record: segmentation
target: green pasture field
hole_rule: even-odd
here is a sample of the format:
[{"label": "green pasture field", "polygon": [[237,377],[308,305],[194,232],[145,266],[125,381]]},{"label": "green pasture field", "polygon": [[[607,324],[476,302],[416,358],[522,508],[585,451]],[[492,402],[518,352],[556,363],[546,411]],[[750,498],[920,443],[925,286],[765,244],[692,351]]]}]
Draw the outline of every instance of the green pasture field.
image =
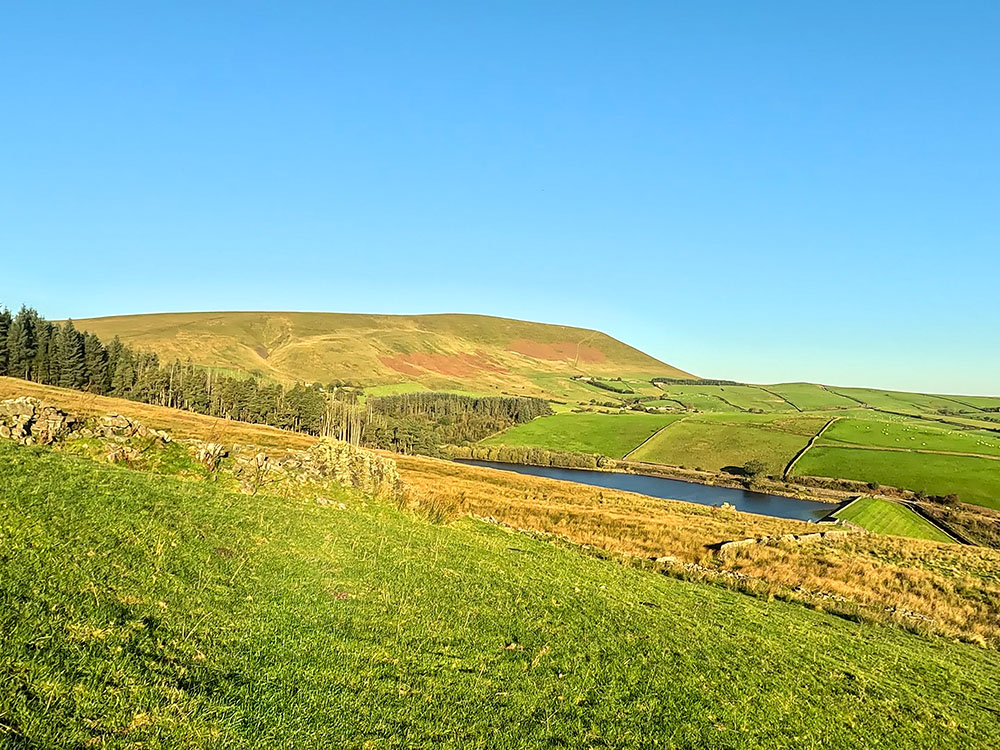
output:
[{"label": "green pasture field", "polygon": [[991,410],[1000,410],[1000,396],[993,397],[987,396],[966,396],[952,396],[951,398],[957,401],[978,409]]},{"label": "green pasture field", "polygon": [[429,391],[427,387],[421,384],[413,382],[406,382],[404,383],[389,384],[365,387],[364,392],[365,395],[374,397],[390,395],[395,395]]},{"label": "green pasture field", "polygon": [[971,645],[850,621],[793,604],[750,597],[727,589],[669,578],[582,554],[573,548],[469,519],[437,526],[347,491],[330,495],[345,508],[304,497],[232,494],[221,485],[149,475],[48,451],[2,443],[0,455],[0,744],[10,747],[472,748],[605,747],[874,747],[886,744],[919,748],[995,747],[1000,741],[994,706],[1000,683],[1000,653]]},{"label": "green pasture field", "polygon": [[659,386],[665,397],[679,402],[686,408],[706,412],[739,412],[741,408],[721,400],[717,395],[707,392],[708,386]]},{"label": "green pasture field", "polygon": [[966,412],[973,414],[978,410],[945,397],[933,395],[859,388],[830,387],[833,392],[855,398],[873,408],[913,414],[939,415],[943,412],[959,413]]},{"label": "green pasture field", "polygon": [[827,430],[819,441],[819,445],[851,444],[921,451],[943,451],[1000,456],[1000,434],[954,428],[918,420],[899,417],[888,417],[880,418],[873,415],[869,417],[862,416],[840,419]]},{"label": "green pasture field", "polygon": [[512,427],[504,432],[481,441],[484,445],[505,445],[535,447],[554,450],[594,453],[614,458],[621,458],[661,428],[681,418],[683,415],[633,413],[617,414],[567,413],[538,418],[530,422]]},{"label": "green pasture field", "polygon": [[809,383],[784,383],[766,386],[768,390],[778,394],[803,411],[808,411],[857,408],[859,406],[857,402],[843,396],[838,395],[820,385]]},{"label": "green pasture field", "polygon": [[836,517],[854,524],[875,533],[884,534],[948,543],[955,542],[949,536],[911,509],[901,504],[887,500],[869,497],[861,497],[835,513]]},{"label": "green pasture field", "polygon": [[563,374],[543,374],[534,373],[525,375],[534,385],[552,397],[571,404],[585,404],[594,399],[601,400],[600,395],[607,396],[602,400],[613,401],[618,401],[617,394],[591,386],[581,381],[575,381]]},{"label": "green pasture field", "polygon": [[804,455],[796,465],[794,474],[835,477],[878,483],[938,495],[957,494],[962,501],[1000,510],[1000,461],[995,459],[922,453],[858,449],[817,445]]},{"label": "green pasture field", "polygon": [[780,475],[788,463],[808,442],[827,420],[823,417],[787,417],[775,415],[728,414],[691,417],[661,433],[637,450],[630,458],[634,460],[719,471],[726,467],[740,467],[750,460],[763,461],[769,475]]},{"label": "green pasture field", "polygon": [[690,408],[706,411],[745,411],[756,409],[767,413],[793,411],[794,407],[781,398],[754,386],[733,385],[727,386],[701,385],[670,385],[664,384],[659,387],[668,397],[682,402]]}]

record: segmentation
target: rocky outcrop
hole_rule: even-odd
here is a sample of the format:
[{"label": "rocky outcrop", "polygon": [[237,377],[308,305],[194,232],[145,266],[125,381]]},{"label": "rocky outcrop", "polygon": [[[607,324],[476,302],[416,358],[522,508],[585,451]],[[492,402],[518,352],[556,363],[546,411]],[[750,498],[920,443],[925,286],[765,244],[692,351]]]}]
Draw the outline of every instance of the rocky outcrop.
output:
[{"label": "rocky outcrop", "polygon": [[134,437],[158,439],[166,443],[170,441],[169,433],[147,427],[140,422],[131,419],[121,414],[109,413],[100,418],[97,425],[96,432],[104,437],[128,439]]},{"label": "rocky outcrop", "polygon": [[[323,439],[309,451],[287,451],[272,457],[253,446],[233,445],[233,473],[244,491],[253,494],[265,486],[290,481],[300,484],[333,482],[372,495],[396,500],[403,496],[404,490],[395,462],[390,458],[341,441]],[[23,444],[47,444],[69,437],[98,439],[108,462],[132,465],[156,442],[166,443],[172,440],[167,432],[146,427],[140,422],[118,413],[110,413],[97,418],[80,419],[30,396],[0,401],[0,438],[15,440]],[[195,459],[212,472],[221,468],[222,459],[231,454],[224,445],[212,442],[196,442],[191,446]]]},{"label": "rocky outcrop", "polygon": [[309,451],[307,465],[322,477],[331,479],[345,486],[353,487],[366,493],[378,496],[396,498],[402,491],[402,483],[395,463],[392,459],[341,441],[326,439],[320,441]]},{"label": "rocky outcrop", "polygon": [[218,443],[210,442],[202,442],[195,445],[195,459],[210,471],[214,471],[218,469],[222,459],[228,455],[228,452],[224,446]]},{"label": "rocky outcrop", "polygon": [[37,399],[28,396],[0,401],[0,438],[12,439],[22,444],[49,444],[79,428],[80,422],[74,417],[51,405],[45,405]]},{"label": "rocky outcrop", "polygon": [[797,544],[807,543],[822,540],[848,536],[855,532],[845,530],[831,530],[820,532],[811,532],[803,534],[785,534],[778,537],[765,536],[758,538],[749,538],[724,542],[718,544],[713,547],[722,556],[736,551],[740,549],[756,545],[764,545],[782,542]]},{"label": "rocky outcrop", "polygon": [[23,444],[50,444],[59,439],[71,436],[109,438],[119,443],[135,437],[169,442],[170,437],[167,432],[146,427],[141,423],[119,414],[108,414],[96,420],[85,421],[32,397],[20,397],[0,402],[0,438],[11,439]]}]

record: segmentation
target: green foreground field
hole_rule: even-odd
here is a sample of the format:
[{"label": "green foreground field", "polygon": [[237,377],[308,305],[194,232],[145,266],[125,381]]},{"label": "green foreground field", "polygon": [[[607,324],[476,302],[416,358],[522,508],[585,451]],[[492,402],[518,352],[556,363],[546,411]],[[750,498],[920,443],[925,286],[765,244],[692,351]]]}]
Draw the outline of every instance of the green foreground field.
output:
[{"label": "green foreground field", "polygon": [[917,539],[924,539],[937,542],[953,542],[953,539],[909,508],[899,503],[871,497],[861,497],[835,513],[837,518],[854,524],[874,533],[886,534]]},{"label": "green foreground field", "polygon": [[628,413],[620,414],[604,414],[592,413],[578,414],[565,413],[540,418],[515,427],[481,442],[486,445],[504,445],[534,447],[553,450],[595,453],[614,458],[621,458],[659,430],[679,419],[683,415]]},{"label": "green foreground field", "polygon": [[667,579],[468,519],[439,527],[346,491],[330,496],[331,504],[228,493],[221,485],[149,475],[35,448],[0,444],[0,735],[0,743],[15,747],[532,747],[872,747],[891,739],[898,747],[988,747],[1000,742],[1000,726],[993,710],[1000,685],[1000,654],[973,646],[845,620],[791,604],[757,599],[707,585]]}]

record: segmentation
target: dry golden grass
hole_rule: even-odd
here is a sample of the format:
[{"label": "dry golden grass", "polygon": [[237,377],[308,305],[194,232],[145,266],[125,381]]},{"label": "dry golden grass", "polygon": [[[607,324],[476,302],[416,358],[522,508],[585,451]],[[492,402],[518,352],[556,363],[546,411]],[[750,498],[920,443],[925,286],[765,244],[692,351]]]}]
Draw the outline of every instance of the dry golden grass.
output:
[{"label": "dry golden grass", "polygon": [[7,377],[0,377],[0,400],[22,396],[34,397],[56,405],[71,413],[92,416],[116,412],[139,420],[150,427],[169,431],[174,437],[182,439],[196,439],[224,443],[246,443],[275,448],[307,448],[316,441],[310,436],[266,426],[222,419],[175,409],[33,383]]},{"label": "dry golden grass", "polygon": [[[645,496],[413,456],[394,456],[416,508],[445,519],[453,510],[492,519],[515,528],[554,535],[575,544],[588,545],[642,564],[665,555],[677,560],[664,566],[669,573],[723,583],[755,594],[799,600],[810,606],[945,634],[1000,648],[1000,550],[862,534],[804,542],[779,541],[751,545],[721,556],[711,549],[720,542],[817,531],[816,525],[651,498]],[[95,415],[114,410],[171,433],[176,437],[258,445],[272,452],[307,447],[315,441],[307,436],[258,425],[234,422],[158,407],[0,378],[0,399],[23,395],[34,396],[74,413]]]},{"label": "dry golden grass", "polygon": [[417,456],[395,456],[401,476],[418,495],[445,499],[456,504],[466,513],[494,519],[509,526],[559,535],[576,543],[592,545],[615,553],[647,558],[672,555],[685,562],[702,562],[714,556],[707,546],[736,539],[812,531],[816,528],[806,523],[707,507],[676,501],[662,500],[632,493],[586,486],[540,477],[516,474]]}]

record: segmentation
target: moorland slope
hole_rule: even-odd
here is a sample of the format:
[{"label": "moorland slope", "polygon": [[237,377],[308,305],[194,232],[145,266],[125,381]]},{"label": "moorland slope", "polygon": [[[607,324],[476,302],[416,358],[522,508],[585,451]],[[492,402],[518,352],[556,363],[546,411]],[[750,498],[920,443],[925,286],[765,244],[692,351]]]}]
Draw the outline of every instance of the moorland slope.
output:
[{"label": "moorland slope", "polygon": [[200,365],[256,373],[284,382],[302,381],[326,383],[338,380],[369,386],[404,386],[486,392],[505,391],[544,396],[555,394],[551,380],[581,374],[614,377],[690,377],[685,373],[603,333],[593,330],[478,315],[448,314],[406,316],[294,312],[219,312],[211,313],[173,313],[120,316],[75,320],[77,328],[95,333],[107,342],[116,336],[129,345]]}]

